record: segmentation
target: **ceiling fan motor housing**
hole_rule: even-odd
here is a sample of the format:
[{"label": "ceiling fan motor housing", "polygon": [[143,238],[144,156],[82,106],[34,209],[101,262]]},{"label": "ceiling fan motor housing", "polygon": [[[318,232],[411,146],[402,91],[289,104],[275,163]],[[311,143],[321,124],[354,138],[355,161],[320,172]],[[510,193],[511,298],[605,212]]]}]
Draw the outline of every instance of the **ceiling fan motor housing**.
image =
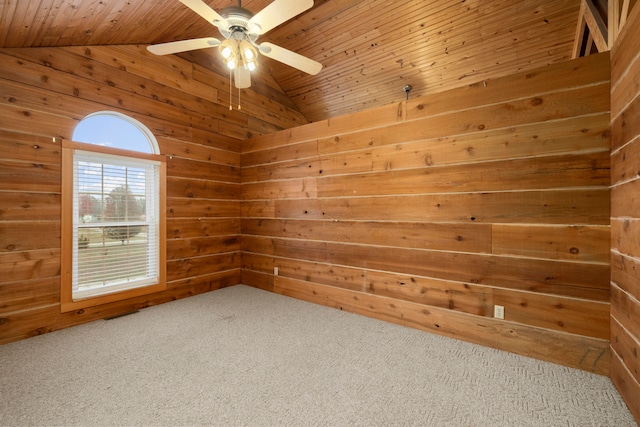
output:
[{"label": "ceiling fan motor housing", "polygon": [[250,19],[254,16],[253,13],[246,9],[238,6],[231,6],[223,8],[220,12],[220,15],[226,20],[226,27],[220,27],[221,33],[228,39],[234,32],[240,32],[250,35],[249,23]]}]

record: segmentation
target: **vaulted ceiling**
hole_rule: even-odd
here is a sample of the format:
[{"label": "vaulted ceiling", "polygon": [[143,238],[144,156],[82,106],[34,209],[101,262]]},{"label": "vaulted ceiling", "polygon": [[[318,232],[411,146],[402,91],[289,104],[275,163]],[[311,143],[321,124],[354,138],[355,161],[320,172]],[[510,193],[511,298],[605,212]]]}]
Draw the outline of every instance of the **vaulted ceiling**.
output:
[{"label": "vaulted ceiling", "polygon": [[[310,76],[268,58],[261,57],[258,73],[268,73],[309,121],[318,121],[405,99],[404,85],[412,85],[411,97],[440,91],[557,62],[571,59],[580,9],[580,0],[316,0],[313,8],[262,36],[258,42],[269,41],[321,62],[325,66],[317,76]],[[0,47],[23,47],[150,44],[210,36],[221,38],[218,30],[177,0],[0,0]],[[241,5],[255,13],[270,4],[272,0],[244,0]],[[205,0],[215,11],[239,3],[233,0]],[[198,54],[211,56],[212,65],[217,59],[217,49],[209,49]]]}]

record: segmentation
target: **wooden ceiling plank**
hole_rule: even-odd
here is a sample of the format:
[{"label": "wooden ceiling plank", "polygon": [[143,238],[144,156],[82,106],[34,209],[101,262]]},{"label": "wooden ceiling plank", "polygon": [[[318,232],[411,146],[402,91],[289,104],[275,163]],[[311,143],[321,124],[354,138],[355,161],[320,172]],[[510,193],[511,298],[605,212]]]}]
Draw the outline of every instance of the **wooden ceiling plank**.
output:
[{"label": "wooden ceiling plank", "polygon": [[[67,25],[61,33],[59,42],[57,44],[60,46],[73,45],[75,41],[85,36],[89,41],[94,33],[96,28],[100,28],[104,23],[104,16],[108,14],[113,3],[108,6],[106,2],[102,1],[94,1],[94,6],[86,10],[90,13],[83,13],[82,19],[80,20],[80,25]],[[73,8],[76,14],[81,13],[80,8],[77,6]],[[72,17],[69,21],[76,21]]]},{"label": "wooden ceiling plank", "polygon": [[[6,38],[4,42],[6,45],[20,47],[31,44],[41,34],[49,14],[49,10],[41,6],[42,1],[25,2],[28,6],[21,8],[14,8],[14,13],[9,24],[8,31],[6,31]],[[12,2],[17,5],[19,2]]]},{"label": "wooden ceiling plank", "polygon": [[[305,43],[299,46],[303,49],[314,49],[314,53],[322,52],[324,44],[340,46],[339,51],[352,49],[352,46],[344,46],[342,41],[345,33],[351,38],[358,38],[361,34],[375,30],[381,35],[381,40],[373,40],[368,44],[382,42],[389,38],[393,39],[407,35],[414,38],[419,37],[420,33],[429,32],[433,33],[447,29],[446,21],[455,16],[460,17],[460,11],[457,7],[444,15],[425,15],[421,7],[415,6],[411,9],[403,9],[404,14],[397,14],[394,19],[388,12],[388,8],[380,8],[371,10],[357,9],[351,11],[355,14],[344,17],[344,21],[340,24],[339,29],[348,28],[348,31],[341,30],[336,32],[323,27],[316,27],[315,31],[306,31],[305,36]],[[357,25],[364,20],[371,24],[366,26]],[[475,16],[469,20],[473,23],[476,19]],[[404,31],[393,31],[401,27]],[[433,21],[426,24],[430,17]],[[441,13],[445,13],[444,8]]]},{"label": "wooden ceiling plank", "polygon": [[[139,19],[141,15],[148,14],[148,9],[140,2],[132,2],[129,0],[121,0],[117,7],[113,7],[104,22],[104,26],[109,30],[103,31],[94,31],[90,39],[80,45],[117,45],[145,43],[146,40],[133,37],[140,37],[135,34],[135,28],[139,28]],[[123,38],[123,34],[129,35]]]},{"label": "wooden ceiling plank", "polygon": [[[429,63],[432,61],[429,57],[431,54],[436,55],[438,51],[445,48],[446,44],[439,42],[437,43],[429,43],[429,51],[417,45],[414,52],[408,51],[408,56],[410,60],[404,62],[413,64],[417,66],[425,64],[423,62]],[[489,46],[489,44],[485,44],[482,40],[477,39],[469,43],[464,44],[464,40],[460,43],[454,43],[460,50],[464,50],[466,58],[474,55],[474,46],[481,47],[485,45]],[[376,63],[381,60],[384,55],[389,56],[384,52],[379,53],[377,58],[374,56],[368,56],[367,59],[372,63]],[[513,49],[514,45],[510,38],[506,36],[504,45],[509,49]],[[487,51],[493,51],[498,52],[500,48],[495,46],[499,46],[499,42],[494,41],[490,46],[493,47]],[[345,60],[340,63],[341,69],[347,71],[348,61]],[[545,37],[547,37],[559,29],[553,29],[545,32]],[[415,60],[415,57],[422,58],[427,58],[427,61]],[[280,81],[286,81],[286,78],[280,77]],[[449,53],[453,53],[456,49],[452,49]],[[360,65],[356,65],[357,69],[362,67]]]},{"label": "wooden ceiling plank", "polygon": [[[463,60],[470,60],[472,59],[481,61],[485,58],[494,58],[490,55],[484,55],[491,52],[498,53],[500,49],[493,49],[494,44],[485,44],[476,41],[475,44],[468,44],[464,46],[464,50],[459,51],[459,56],[455,58],[456,62]],[[411,60],[406,62],[419,69],[433,69],[433,66],[428,67],[432,62],[429,52],[418,49],[415,56]],[[369,56],[368,58],[371,63],[377,63],[381,61],[386,54],[380,52],[379,57]],[[518,53],[517,46],[515,50],[513,45],[507,45],[504,50],[507,54]],[[344,61],[340,66],[342,70],[346,71],[347,76],[354,73],[349,72],[347,61]],[[545,37],[557,37],[553,32],[549,31],[545,33]],[[351,65],[357,68],[362,68],[361,64]],[[455,55],[455,50],[452,50],[450,54]],[[407,69],[401,70],[398,72],[407,72]],[[421,58],[416,61],[415,57]]]},{"label": "wooden ceiling plank", "polygon": [[[351,8],[348,12],[354,15],[342,17],[339,24],[338,31],[331,31],[329,27],[317,26],[313,29],[305,32],[302,42],[297,44],[297,47],[306,53],[306,49],[315,48],[312,56],[317,56],[317,54],[323,51],[325,45],[334,45],[339,46],[338,51],[343,51],[351,48],[348,46],[343,46],[344,42],[345,36],[350,38],[359,37],[360,33],[376,30],[380,34],[384,34],[401,25],[390,19],[385,9],[380,9],[376,14],[375,10],[371,11],[361,8]],[[365,19],[370,25],[365,26],[357,25]],[[368,29],[364,31],[359,28]]]},{"label": "wooden ceiling plank", "polygon": [[6,46],[10,44],[8,40],[9,36],[15,34],[14,25],[20,25],[23,21],[16,17],[18,10],[18,2],[11,2],[5,1],[0,3],[0,28],[5,28],[5,31],[0,31],[0,46]]},{"label": "wooden ceiling plank", "polygon": [[[404,40],[400,41],[400,43],[404,46],[408,45],[406,44],[408,43]],[[466,40],[462,39],[460,44],[461,46],[463,42]],[[430,42],[429,45],[432,46],[435,44],[432,42]],[[393,43],[397,41],[392,41],[389,43]],[[446,38],[445,40],[447,40]]]},{"label": "wooden ceiling plank", "polygon": [[[82,0],[68,0],[60,2],[52,9],[46,30],[42,37],[43,41],[43,46],[63,46],[61,42],[63,34],[73,32],[84,22],[82,18],[82,12],[90,9],[88,6],[82,7]],[[77,38],[81,37],[78,33]]]},{"label": "wooden ceiling plank", "polygon": [[[393,33],[382,28],[371,35],[368,34],[363,36],[362,40],[354,37],[349,37],[351,40],[345,45],[337,43],[341,47],[329,60],[328,52],[324,52],[324,58],[320,59],[327,67],[338,63],[343,67],[349,58],[345,56],[348,52],[352,60],[357,62],[361,61],[360,57],[368,59],[374,59],[371,55],[374,51],[380,57],[387,57],[391,56],[384,46],[403,46],[410,45],[421,49],[420,39],[424,38],[418,34],[419,29],[414,32],[405,32],[398,38],[397,33]],[[291,69],[281,68],[282,74],[278,75],[278,81],[285,79],[286,73],[291,73]],[[471,15],[468,22],[476,22],[476,17]],[[381,34],[374,40],[373,35]],[[415,27],[419,28],[422,24],[416,24]],[[441,40],[446,40],[445,36],[441,36]],[[428,45],[432,46],[435,44],[430,42]],[[361,68],[359,64],[355,68]],[[454,14],[459,14],[456,10]],[[391,34],[396,34],[396,36],[391,36]],[[432,31],[437,31],[437,28]]]},{"label": "wooden ceiling plank", "polygon": [[[372,2],[372,0],[357,1],[349,0],[332,0],[324,3],[297,17],[287,25],[275,28],[266,34],[264,38],[275,43],[287,40],[293,40],[302,34],[317,32],[320,26],[324,28],[333,27],[332,23],[342,19],[355,8],[360,7],[364,7]],[[345,26],[341,26],[343,32]]]},{"label": "wooden ceiling plank", "polygon": [[[161,31],[165,31],[169,30],[173,33],[178,33],[183,30],[179,21],[172,22],[173,27],[165,26],[164,23],[166,19],[171,19],[175,14],[175,10],[184,6],[176,0],[168,2],[164,2],[158,5],[154,8],[153,13],[149,13],[145,8],[141,8],[137,13],[135,24],[128,27],[131,34],[130,38],[134,40],[141,40],[149,38],[149,34],[153,34],[153,39],[157,39],[157,35]],[[212,35],[215,29],[212,25],[207,23],[198,15],[188,9],[181,14],[182,19],[196,23],[199,27],[203,27],[204,31],[199,31],[199,37],[206,37]],[[181,40],[182,38],[174,34],[169,41]],[[111,44],[119,44],[114,42]]]},{"label": "wooden ceiling plank", "polygon": [[97,45],[104,44],[104,33],[117,33],[122,30],[122,20],[130,2],[129,0],[114,0],[109,2],[109,7],[102,7],[99,14],[93,13],[92,15],[91,22],[87,22],[85,26],[85,34],[89,36],[84,44],[89,45]]},{"label": "wooden ceiling plank", "polygon": [[[154,44],[182,40],[192,38],[193,33],[191,29],[195,24],[203,25],[203,31],[198,33],[198,37],[213,37],[220,38],[220,34],[216,27],[211,24],[202,24],[203,19],[181,3],[176,1],[166,3],[167,7],[159,12],[154,14],[153,22],[148,25],[154,30],[153,38],[149,44]],[[145,32],[144,28],[140,28],[141,37]]]}]

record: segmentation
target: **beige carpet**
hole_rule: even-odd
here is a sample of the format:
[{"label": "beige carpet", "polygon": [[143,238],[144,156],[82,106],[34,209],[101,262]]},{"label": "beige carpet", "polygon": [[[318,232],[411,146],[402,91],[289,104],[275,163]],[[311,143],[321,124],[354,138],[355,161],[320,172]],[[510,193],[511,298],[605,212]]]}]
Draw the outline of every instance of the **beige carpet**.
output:
[{"label": "beige carpet", "polygon": [[143,310],[130,316],[84,325],[10,344],[0,346],[0,424],[4,426],[41,425],[145,425],[192,426],[200,425],[297,426],[631,426],[637,425],[608,378],[450,339],[296,300],[244,286],[237,286]]}]

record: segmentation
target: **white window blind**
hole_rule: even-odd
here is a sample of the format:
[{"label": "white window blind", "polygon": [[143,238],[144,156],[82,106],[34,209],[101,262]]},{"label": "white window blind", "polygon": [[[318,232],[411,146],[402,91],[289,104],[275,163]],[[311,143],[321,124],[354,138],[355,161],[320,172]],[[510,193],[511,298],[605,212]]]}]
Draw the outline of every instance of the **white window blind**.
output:
[{"label": "white window blind", "polygon": [[73,191],[73,249],[72,294],[74,300],[143,286],[159,282],[159,162],[78,150],[74,150]]}]

